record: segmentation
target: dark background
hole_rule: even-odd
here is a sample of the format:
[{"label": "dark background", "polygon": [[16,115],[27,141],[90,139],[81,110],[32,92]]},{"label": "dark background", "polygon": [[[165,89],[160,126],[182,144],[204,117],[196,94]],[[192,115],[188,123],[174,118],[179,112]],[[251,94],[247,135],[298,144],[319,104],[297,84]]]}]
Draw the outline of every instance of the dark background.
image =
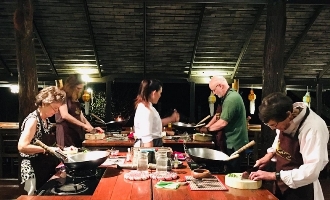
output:
[{"label": "dark background", "polygon": [[[208,98],[210,94],[210,90],[207,84],[196,84],[195,91],[195,121],[189,121],[190,111],[190,94],[189,96],[190,88],[189,83],[164,83],[162,95],[157,105],[154,105],[160,114],[161,117],[165,117],[170,115],[174,109],[177,109],[181,117],[180,121],[185,122],[196,123],[209,114]],[[130,115],[131,119],[129,123],[133,123],[134,113],[134,100],[137,94],[139,83],[128,83],[114,82],[112,85],[112,115],[117,116],[119,114],[126,118]],[[5,122],[18,122],[18,94],[11,93],[9,88],[4,87],[0,87],[1,104],[0,105],[0,121]],[[250,92],[250,88],[240,88],[239,92],[242,97],[245,104],[247,116],[251,116],[250,124],[260,124],[260,121],[258,117],[258,107],[261,101],[261,89],[254,89],[254,93],[256,94],[256,110],[254,115],[249,113],[249,104],[248,95]],[[104,83],[93,84],[89,82],[88,87],[93,89],[94,93],[101,92],[105,93],[106,87]],[[326,101],[330,96],[330,92],[326,91],[323,94],[323,102],[326,106],[330,103]],[[295,102],[303,100],[299,98],[292,94],[289,90],[286,94]],[[215,104],[215,109],[218,103],[219,99],[217,96],[217,101]],[[315,92],[311,92],[311,96],[315,97]],[[329,124],[330,124],[328,119],[322,118]],[[50,121],[54,121],[52,117]],[[92,120],[94,118],[88,118]],[[132,124],[126,124],[129,126]]]}]

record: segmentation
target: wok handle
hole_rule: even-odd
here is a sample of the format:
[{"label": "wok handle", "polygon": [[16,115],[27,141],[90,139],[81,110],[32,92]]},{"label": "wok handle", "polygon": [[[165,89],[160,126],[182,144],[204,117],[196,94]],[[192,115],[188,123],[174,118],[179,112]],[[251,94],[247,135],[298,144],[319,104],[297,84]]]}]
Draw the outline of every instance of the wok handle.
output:
[{"label": "wok handle", "polygon": [[99,117],[96,115],[92,113],[90,113],[91,115],[104,124],[106,124],[104,120],[103,120]]},{"label": "wok handle", "polygon": [[236,154],[238,154],[244,151],[250,147],[254,145],[255,145],[255,141],[253,140],[251,141],[247,144],[242,147],[230,155],[230,157],[231,157]]},{"label": "wok handle", "polygon": [[208,119],[209,117],[210,119],[210,115],[207,116],[199,122],[195,125],[198,125],[202,123]]},{"label": "wok handle", "polygon": [[66,156],[61,154],[62,153],[58,153],[60,152],[55,151],[51,148],[39,140],[37,138],[34,144],[40,146],[46,150],[47,151],[54,155],[60,159],[65,160],[66,158]]}]

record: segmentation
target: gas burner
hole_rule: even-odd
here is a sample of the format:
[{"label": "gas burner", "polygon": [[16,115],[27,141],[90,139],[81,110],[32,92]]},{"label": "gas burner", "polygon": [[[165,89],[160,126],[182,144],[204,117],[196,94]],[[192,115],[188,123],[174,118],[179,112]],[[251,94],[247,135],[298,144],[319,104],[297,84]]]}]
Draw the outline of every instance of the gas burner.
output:
[{"label": "gas burner", "polygon": [[84,178],[95,177],[97,174],[98,173],[97,170],[93,169],[95,170],[72,170],[67,172],[67,176],[74,179],[79,178]]},{"label": "gas burner", "polygon": [[88,190],[88,188],[85,184],[81,183],[76,184],[72,183],[70,183],[58,187],[52,188],[51,191],[53,194],[60,195],[74,195],[82,193]]}]

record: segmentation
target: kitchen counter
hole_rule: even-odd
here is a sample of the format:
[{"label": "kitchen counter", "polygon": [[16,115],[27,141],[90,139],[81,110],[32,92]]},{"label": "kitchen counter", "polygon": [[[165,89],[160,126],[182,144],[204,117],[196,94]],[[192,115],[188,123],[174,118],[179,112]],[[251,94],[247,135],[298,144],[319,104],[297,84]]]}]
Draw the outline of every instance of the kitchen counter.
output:
[{"label": "kitchen counter", "polygon": [[[150,200],[170,200],[177,199],[200,200],[200,199],[207,200],[217,199],[228,200],[236,199],[239,200],[247,199],[262,200],[275,200],[277,199],[272,193],[265,189],[249,190],[241,190],[228,187],[229,191],[191,191],[189,186],[181,186],[176,190],[154,188],[154,186],[158,181],[154,180],[138,181],[130,181],[124,179],[124,174],[130,170],[121,170],[109,167],[105,172],[96,189],[92,196],[28,196],[24,195],[19,197],[18,200],[37,200],[50,199],[55,200],[59,199],[66,200],[72,199],[79,200],[116,200],[120,199],[131,200],[137,199]],[[181,179],[183,178],[191,173],[191,171],[187,166],[185,161],[183,169],[178,169],[172,170],[177,172]],[[224,175],[217,175],[217,176],[224,184]]]}]

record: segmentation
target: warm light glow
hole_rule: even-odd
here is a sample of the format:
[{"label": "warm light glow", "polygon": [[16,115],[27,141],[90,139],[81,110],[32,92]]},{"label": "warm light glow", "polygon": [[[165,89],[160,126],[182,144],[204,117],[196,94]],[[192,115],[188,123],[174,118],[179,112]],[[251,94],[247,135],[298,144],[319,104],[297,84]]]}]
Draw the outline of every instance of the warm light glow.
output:
[{"label": "warm light glow", "polygon": [[14,93],[18,93],[19,91],[19,86],[17,85],[11,85],[10,88],[11,92]]},{"label": "warm light glow", "polygon": [[255,106],[256,94],[255,96],[254,92],[252,88],[250,91],[250,93],[248,97],[248,98],[250,102],[250,113],[253,114],[255,113]]},{"label": "warm light glow", "polygon": [[86,82],[87,83],[88,81],[89,83],[91,79],[90,79],[89,75],[85,74],[82,75],[82,80]]}]

